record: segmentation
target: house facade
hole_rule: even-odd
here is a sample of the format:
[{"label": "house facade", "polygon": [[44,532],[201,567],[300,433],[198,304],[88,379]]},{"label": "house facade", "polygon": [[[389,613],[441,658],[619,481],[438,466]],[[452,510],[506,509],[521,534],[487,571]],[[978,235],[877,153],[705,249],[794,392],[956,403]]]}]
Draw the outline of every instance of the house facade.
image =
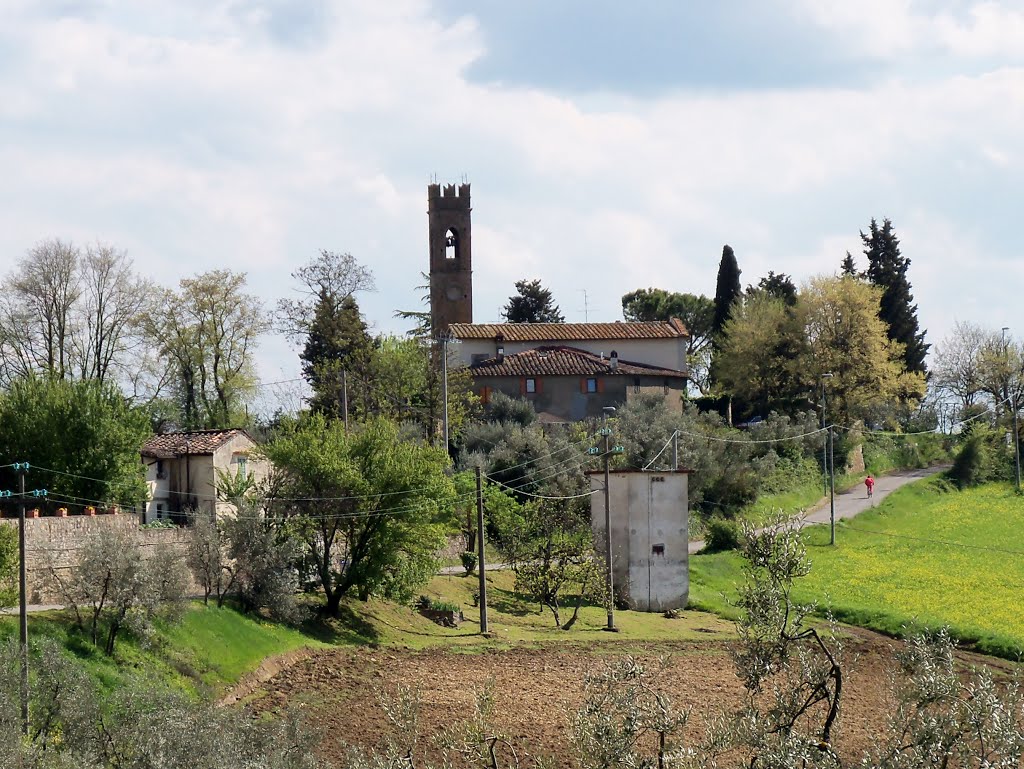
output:
[{"label": "house facade", "polygon": [[232,505],[217,500],[216,486],[219,472],[259,481],[266,477],[270,469],[269,462],[258,455],[256,442],[244,429],[226,429],[166,433],[150,438],[141,448],[141,458],[146,470],[148,498],[143,515],[143,524],[162,519],[184,524],[190,509],[218,515],[230,514],[234,509]]},{"label": "house facade", "polygon": [[477,393],[486,405],[497,391],[532,402],[541,420],[547,422],[570,422],[601,416],[605,407],[623,405],[643,393],[652,393],[664,398],[667,408],[681,413],[688,378],[685,372],[621,359],[615,351],[606,356],[575,347],[544,345],[510,354],[506,353],[478,359],[469,366]]}]

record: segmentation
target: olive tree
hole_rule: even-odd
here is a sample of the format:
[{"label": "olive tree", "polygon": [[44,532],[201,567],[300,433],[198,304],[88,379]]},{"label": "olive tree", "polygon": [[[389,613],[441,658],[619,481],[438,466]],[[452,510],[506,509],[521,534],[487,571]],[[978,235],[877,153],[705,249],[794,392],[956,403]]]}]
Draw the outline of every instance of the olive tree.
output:
[{"label": "olive tree", "polygon": [[51,558],[46,576],[73,615],[76,625],[108,655],[113,654],[117,637],[125,629],[144,639],[151,632],[153,619],[176,620],[184,610],[187,585],[187,573],[181,557],[166,546],[157,546],[149,556],[144,558],[135,533],[110,527],[104,527],[84,539],[77,564],[66,575]]}]

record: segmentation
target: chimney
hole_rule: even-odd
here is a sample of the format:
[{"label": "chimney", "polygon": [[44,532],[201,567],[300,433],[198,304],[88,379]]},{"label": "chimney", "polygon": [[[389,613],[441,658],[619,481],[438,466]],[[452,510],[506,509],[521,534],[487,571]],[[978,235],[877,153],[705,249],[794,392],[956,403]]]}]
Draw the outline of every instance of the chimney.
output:
[{"label": "chimney", "polygon": [[618,365],[618,355],[616,350],[612,350],[610,354],[610,371],[617,371]]},{"label": "chimney", "polygon": [[496,361],[500,364],[503,362],[505,350],[504,345],[504,337],[500,332],[495,336],[496,352]]}]

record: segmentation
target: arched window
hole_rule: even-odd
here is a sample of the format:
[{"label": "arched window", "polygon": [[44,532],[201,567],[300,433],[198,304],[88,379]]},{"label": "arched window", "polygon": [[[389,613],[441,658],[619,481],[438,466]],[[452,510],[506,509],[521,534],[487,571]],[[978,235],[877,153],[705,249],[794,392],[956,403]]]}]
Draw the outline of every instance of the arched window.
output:
[{"label": "arched window", "polygon": [[445,238],[445,259],[457,259],[459,255],[459,242],[458,233],[453,229],[448,229]]}]

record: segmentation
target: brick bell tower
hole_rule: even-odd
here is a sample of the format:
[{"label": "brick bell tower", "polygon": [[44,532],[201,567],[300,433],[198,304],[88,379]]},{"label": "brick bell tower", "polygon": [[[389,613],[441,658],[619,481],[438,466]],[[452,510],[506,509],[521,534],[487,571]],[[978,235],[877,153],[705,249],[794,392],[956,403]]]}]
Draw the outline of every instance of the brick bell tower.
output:
[{"label": "brick bell tower", "polygon": [[428,184],[428,206],[430,266],[429,275],[432,332],[435,336],[447,331],[451,323],[472,323],[472,267],[470,183],[445,185],[443,191],[439,184]]}]

